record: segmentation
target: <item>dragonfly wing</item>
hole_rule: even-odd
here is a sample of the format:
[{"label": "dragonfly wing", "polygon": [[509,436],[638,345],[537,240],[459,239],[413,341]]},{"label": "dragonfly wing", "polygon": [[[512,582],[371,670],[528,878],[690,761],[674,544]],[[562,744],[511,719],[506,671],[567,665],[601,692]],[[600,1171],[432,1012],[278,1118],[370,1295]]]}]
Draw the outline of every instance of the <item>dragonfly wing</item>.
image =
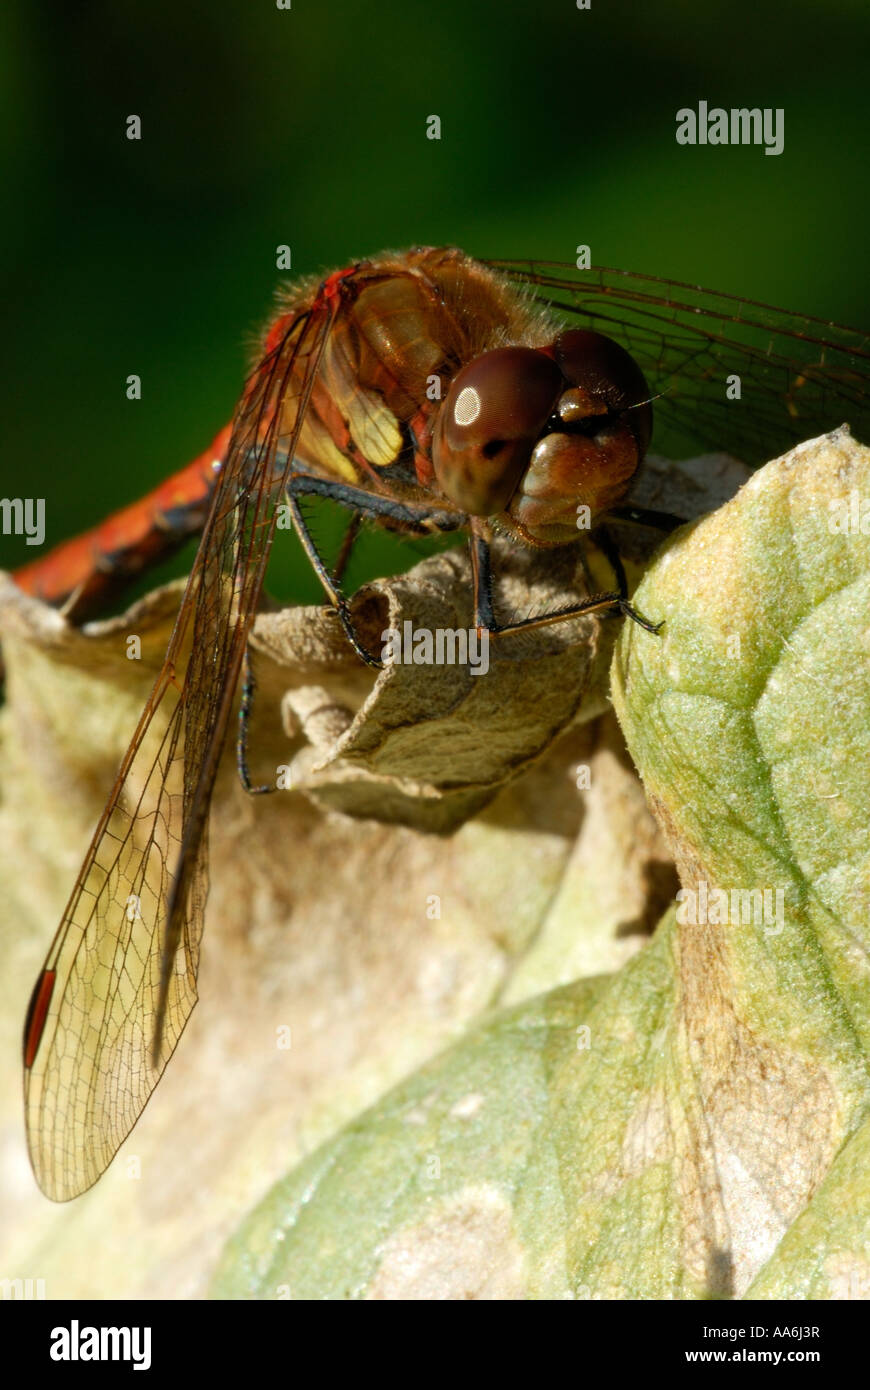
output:
[{"label": "dragonfly wing", "polygon": [[[151,1038],[161,974],[160,925],[168,877],[182,834],[183,766],[183,706],[180,692],[168,684],[146,712],[148,722],[137,729],[136,746],[103,817],[33,995],[25,1041],[25,1101],[30,1157],[41,1189],[55,1200],[66,1200],[87,1189],[104,1170],[146,1103],[195,1003],[201,911],[189,918],[186,956],[174,962],[171,1002],[159,1060],[152,1057]],[[171,706],[157,749],[150,735],[163,721],[165,705]]]},{"label": "dragonfly wing", "polygon": [[275,501],[288,470],[323,347],[335,313],[334,303],[315,301],[312,308],[296,316],[251,377],[235,420],[229,450],[162,670],[135,733],[32,996],[25,1032],[25,1104],[29,1151],[39,1186],[54,1201],[78,1196],[98,1179],[132,1128],[164,1070],[194,1006],[207,883],[207,821],[209,805],[249,629],[255,615],[275,525]]}]

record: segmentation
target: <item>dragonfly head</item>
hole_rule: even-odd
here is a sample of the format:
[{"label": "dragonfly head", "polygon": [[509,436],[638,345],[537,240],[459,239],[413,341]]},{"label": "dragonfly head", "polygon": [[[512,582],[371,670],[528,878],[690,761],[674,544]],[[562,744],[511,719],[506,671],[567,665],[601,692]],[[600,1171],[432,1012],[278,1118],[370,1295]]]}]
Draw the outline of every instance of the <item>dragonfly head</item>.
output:
[{"label": "dragonfly head", "polygon": [[646,450],[653,425],[647,383],[633,358],[614,341],[591,330],[566,330],[549,348],[506,347],[483,354],[459,370],[443,403],[433,434],[432,459],[435,476],[444,494],[471,516],[501,516],[533,545],[559,545],[577,537],[578,506],[587,505],[594,517],[620,501]]}]

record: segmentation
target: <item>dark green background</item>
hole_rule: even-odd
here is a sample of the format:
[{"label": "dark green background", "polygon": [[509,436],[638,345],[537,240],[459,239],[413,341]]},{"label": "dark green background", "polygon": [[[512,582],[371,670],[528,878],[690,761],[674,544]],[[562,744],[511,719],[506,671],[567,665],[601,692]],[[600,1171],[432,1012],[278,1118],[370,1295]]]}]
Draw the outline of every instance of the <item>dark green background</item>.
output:
[{"label": "dark green background", "polygon": [[[472,253],[570,259],[578,242],[590,243],[595,261],[705,284],[861,326],[870,320],[867,252],[870,10],[865,0],[813,3],[594,0],[586,13],[569,0],[534,3],[295,0],[286,13],[267,0],[49,4],[7,0],[0,15],[4,239],[1,495],[46,496],[51,543],[143,492],[204,447],[232,410],[246,364],[245,344],[270,310],[277,244],[292,245],[294,273],[334,267],[366,254],[415,242],[459,244]],[[702,99],[712,104],[785,108],[785,152],[774,159],[758,148],[681,148],[675,142],[675,112]],[[21,542],[0,536],[0,564],[11,566],[34,556]],[[130,371],[143,377],[143,401],[127,403],[123,387]],[[299,598],[319,594],[299,564],[290,587]],[[425,118],[434,111],[444,122],[439,144],[425,139]],[[143,140],[125,140],[125,117],[142,116]]]}]

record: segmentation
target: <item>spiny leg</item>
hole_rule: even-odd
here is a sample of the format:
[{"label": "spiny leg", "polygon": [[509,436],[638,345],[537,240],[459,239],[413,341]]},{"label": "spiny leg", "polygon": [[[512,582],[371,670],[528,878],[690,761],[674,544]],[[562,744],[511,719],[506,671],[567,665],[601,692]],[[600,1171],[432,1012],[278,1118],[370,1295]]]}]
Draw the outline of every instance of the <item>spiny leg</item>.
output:
[{"label": "spiny leg", "polygon": [[353,625],[346,600],[327,569],[315,545],[300,509],[294,484],[297,480],[291,477],[285,496],[294,527],[309,560],[336,612],[348,640],[356,653],[365,664],[375,669],[383,669],[383,661],[369,652],[358,637]]},{"label": "spiny leg", "polygon": [[594,535],[593,540],[613,570],[616,580],[620,596],[623,600],[628,598],[628,587],[627,578],[621,557],[611,534],[604,526],[599,526]]},{"label": "spiny leg", "polygon": [[356,510],[352,514],[333,568],[333,578],[336,583],[340,583],[343,577],[355,543],[359,535],[362,518],[360,511]]},{"label": "spiny leg", "polygon": [[689,518],[638,506],[627,504],[608,509],[608,516],[614,520],[621,521],[640,526],[655,529],[667,534],[685,524]]},{"label": "spiny leg", "polygon": [[[298,504],[298,498],[304,496],[321,496],[350,508],[356,513],[357,525],[360,517],[389,519],[399,527],[424,535],[451,531],[465,526],[467,518],[461,513],[414,506],[346,484],[299,473],[290,476],[285,496],[295,528],[310,561],[339,617],[348,640],[356,653],[370,668],[383,669],[383,661],[369,653],[357,635],[352,622],[346,601],[338,586],[339,572],[330,574],[316,548]],[[344,544],[338,560],[345,564]]]},{"label": "spiny leg", "polygon": [[[413,506],[345,484],[300,473],[291,475],[286,488],[285,497],[294,526],[309,560],[338,616],[350,644],[364,663],[376,669],[383,669],[383,661],[369,653],[356,634],[339,582],[346,566],[363,517],[388,518],[398,526],[421,535],[449,532],[465,525],[468,519],[461,513]],[[320,556],[296,499],[307,495],[324,497],[351,509],[353,513],[334,568],[331,574]],[[275,791],[276,786],[252,786],[248,765],[248,732],[256,685],[249,650],[246,649],[237,741],[237,763],[240,779],[245,790],[254,795]]]},{"label": "spiny leg", "polygon": [[[245,791],[252,795],[268,794],[278,789],[272,785],[252,785],[248,761],[248,746],[250,722],[256,689],[256,680],[253,669],[250,647],[246,646],[244,658],[242,688],[236,746],[237,769],[240,781]],[[361,516],[358,511],[354,511],[345,534],[333,574],[335,584],[339,581],[346,566],[359,531]],[[300,514],[298,507],[287,498],[298,531]],[[322,578],[320,567],[314,565],[318,575]],[[307,547],[305,552],[311,557]],[[322,565],[318,554],[317,561]]]},{"label": "spiny leg", "polygon": [[470,542],[474,595],[474,623],[480,629],[485,629],[493,635],[508,635],[515,632],[533,629],[599,611],[614,611],[628,617],[650,633],[657,634],[663,625],[650,623],[632,607],[623,593],[616,591],[591,596],[574,604],[547,614],[503,624],[496,621],[492,600],[492,577],[490,549],[488,539],[477,531],[473,531]]},{"label": "spiny leg", "polygon": [[[611,508],[608,513],[608,518],[621,523],[648,529],[653,529],[667,535],[686,523],[686,518],[669,513],[631,505]],[[622,598],[627,598],[628,592],[626,577],[622,559],[610,529],[605,525],[601,525],[595,530],[594,541],[613,569]]]},{"label": "spiny leg", "polygon": [[291,475],[287,486],[292,496],[321,496],[356,511],[363,517],[389,519],[419,535],[450,532],[465,527],[470,519],[464,514],[454,509],[444,510],[410,504],[351,485],[299,472]]},{"label": "spiny leg", "polygon": [[242,690],[236,746],[237,768],[240,781],[245,791],[252,795],[259,795],[274,792],[277,788],[271,785],[251,785],[248,763],[248,732],[256,685],[251,659],[250,647],[246,646],[244,658]]}]

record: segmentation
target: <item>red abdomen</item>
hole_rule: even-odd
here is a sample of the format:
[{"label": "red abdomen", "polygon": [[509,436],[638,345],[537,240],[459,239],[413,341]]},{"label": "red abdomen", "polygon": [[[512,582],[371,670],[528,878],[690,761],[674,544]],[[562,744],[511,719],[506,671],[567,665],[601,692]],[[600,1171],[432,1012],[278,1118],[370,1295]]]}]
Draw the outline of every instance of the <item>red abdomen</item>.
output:
[{"label": "red abdomen", "polygon": [[121,510],[90,531],[56,547],[50,554],[15,571],[14,580],[25,592],[57,606],[73,598],[72,611],[79,622],[101,607],[115,590],[156,561],[167,557],[192,535],[202,529],[221,464],[226,456],[231,428],[227,425],[199,457],[137,502]]}]

